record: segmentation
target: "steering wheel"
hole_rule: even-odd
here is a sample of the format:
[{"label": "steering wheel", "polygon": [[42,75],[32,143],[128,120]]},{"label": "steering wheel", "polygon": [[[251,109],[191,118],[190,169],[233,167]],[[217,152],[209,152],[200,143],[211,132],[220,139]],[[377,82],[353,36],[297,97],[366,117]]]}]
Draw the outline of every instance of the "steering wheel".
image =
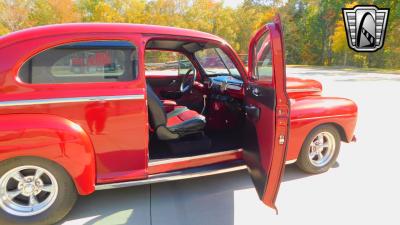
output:
[{"label": "steering wheel", "polygon": [[[192,87],[196,79],[196,73],[192,68],[187,71],[182,79],[182,81],[180,87],[180,91],[181,93],[185,93],[189,91]],[[193,72],[194,71],[193,77],[190,73]]]}]

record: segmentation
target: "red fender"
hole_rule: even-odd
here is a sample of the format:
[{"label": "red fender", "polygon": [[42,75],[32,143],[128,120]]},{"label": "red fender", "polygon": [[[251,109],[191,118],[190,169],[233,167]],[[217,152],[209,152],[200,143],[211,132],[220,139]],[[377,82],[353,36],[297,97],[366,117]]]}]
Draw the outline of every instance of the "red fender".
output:
[{"label": "red fender", "polygon": [[323,124],[333,124],[338,130],[340,132],[342,141],[349,142],[353,139],[355,127],[357,119],[357,105],[352,101],[348,99],[332,97],[311,96],[297,99],[291,99],[290,131],[289,144],[289,149],[287,157],[287,160],[293,160],[297,159],[303,143],[308,134],[316,127]]},{"label": "red fender", "polygon": [[0,115],[0,161],[22,156],[31,156],[38,157],[50,160],[62,166],[72,178],[79,194],[84,195],[90,194],[94,191],[95,181],[95,160],[93,147],[89,137],[80,126],[66,119],[57,116],[42,114],[8,114],[6,115]]}]

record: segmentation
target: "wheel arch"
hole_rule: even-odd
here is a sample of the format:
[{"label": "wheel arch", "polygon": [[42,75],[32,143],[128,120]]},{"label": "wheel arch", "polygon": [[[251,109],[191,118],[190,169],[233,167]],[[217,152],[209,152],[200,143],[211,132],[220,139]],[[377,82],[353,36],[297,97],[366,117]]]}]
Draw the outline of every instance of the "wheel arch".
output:
[{"label": "wheel arch", "polygon": [[305,139],[312,130],[321,125],[326,124],[332,124],[339,132],[341,141],[350,142],[354,139],[354,133],[357,120],[358,109],[356,104],[352,100],[334,97],[311,96],[298,99],[292,99],[291,102],[290,126],[291,128],[289,136],[289,148],[287,158],[288,161],[296,160],[300,151],[302,145]]},{"label": "wheel arch", "polygon": [[334,122],[325,122],[318,124],[311,128],[309,132],[305,135],[303,139],[303,144],[305,140],[310,134],[312,132],[320,127],[328,125],[334,128],[338,131],[340,137],[340,141],[347,142],[347,137],[346,132],[343,126],[338,123]]},{"label": "wheel arch", "polygon": [[8,115],[0,115],[0,163],[4,161],[22,157],[35,157],[51,161],[63,168],[72,179],[78,193],[82,195],[90,194],[94,191],[96,172],[94,150],[90,138],[82,128],[77,124],[64,118],[56,116],[44,114],[10,114]]},{"label": "wheel arch", "polygon": [[[73,181],[74,181],[72,177],[70,172],[61,164],[60,164],[56,161],[45,157],[32,155],[25,155],[23,156],[18,156],[6,159],[1,161],[2,164],[11,163],[14,161],[23,160],[28,160],[32,159],[49,162],[59,167],[65,171],[71,179]],[[74,182],[73,182],[76,189],[78,189],[77,184]]]},{"label": "wheel arch", "polygon": [[304,142],[311,133],[315,130],[323,126],[327,126],[326,125],[330,126],[334,128],[338,131],[340,137],[340,141],[346,142],[350,142],[347,137],[348,136],[344,127],[340,124],[336,122],[332,122],[328,121],[329,122],[322,122],[313,126],[302,139],[302,144],[303,146]]},{"label": "wheel arch", "polygon": [[293,124],[289,139],[289,149],[287,159],[288,161],[292,161],[297,159],[304,142],[311,132],[321,126],[325,125],[329,125],[335,128],[338,132],[340,136],[340,141],[346,142],[348,143],[352,141],[353,135],[353,127],[347,127],[339,121],[325,120],[327,121],[314,121],[306,124],[298,123],[290,123]]},{"label": "wheel arch", "polygon": [[350,140],[348,140],[345,129],[344,128],[344,127],[339,124],[334,122],[329,122],[331,123],[327,123],[319,125],[319,126],[326,125],[330,125],[334,127],[338,132],[340,136],[341,141],[346,142],[350,142]]}]

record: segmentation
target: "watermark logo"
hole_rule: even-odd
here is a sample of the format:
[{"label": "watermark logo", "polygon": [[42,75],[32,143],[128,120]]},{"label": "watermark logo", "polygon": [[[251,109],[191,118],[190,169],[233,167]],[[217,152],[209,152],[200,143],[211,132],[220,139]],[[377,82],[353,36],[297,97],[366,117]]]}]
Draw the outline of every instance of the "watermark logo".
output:
[{"label": "watermark logo", "polygon": [[385,35],[389,13],[389,9],[380,9],[375,6],[356,6],[352,9],[344,8],[342,9],[345,26],[347,35],[347,39],[349,47],[358,52],[373,52],[378,50],[383,47]]}]

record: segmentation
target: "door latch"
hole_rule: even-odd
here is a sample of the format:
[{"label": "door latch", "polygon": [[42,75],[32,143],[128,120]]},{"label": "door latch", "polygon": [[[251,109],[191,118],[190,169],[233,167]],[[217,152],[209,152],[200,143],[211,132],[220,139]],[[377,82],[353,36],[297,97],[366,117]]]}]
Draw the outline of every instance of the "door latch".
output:
[{"label": "door latch", "polygon": [[279,138],[279,144],[282,145],[285,143],[285,136],[284,135],[280,135]]},{"label": "door latch", "polygon": [[252,94],[257,97],[260,96],[261,92],[260,91],[256,86],[252,91]]}]

